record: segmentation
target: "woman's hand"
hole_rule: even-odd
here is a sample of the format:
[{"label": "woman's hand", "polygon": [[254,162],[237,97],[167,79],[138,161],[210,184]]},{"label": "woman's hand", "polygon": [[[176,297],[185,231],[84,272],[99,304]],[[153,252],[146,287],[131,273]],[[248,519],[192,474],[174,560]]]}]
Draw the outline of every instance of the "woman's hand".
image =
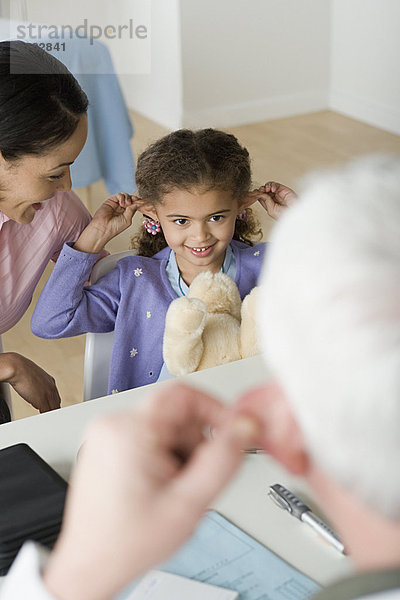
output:
[{"label": "woman's hand", "polygon": [[[60,600],[107,600],[112,598],[128,583],[151,566],[159,563],[172,553],[192,532],[210,502],[229,480],[240,464],[243,448],[254,444],[259,434],[256,422],[247,418],[232,420],[231,412],[205,393],[180,384],[165,387],[152,399],[147,398],[140,410],[104,417],[91,427],[80,452],[76,469],[71,481],[62,530],[44,576],[46,587]],[[218,428],[218,436],[211,440],[205,438],[204,431],[211,425]]]},{"label": "woman's hand", "polygon": [[54,379],[40,367],[30,360],[17,353],[2,353],[0,356],[0,380],[8,382],[22,398],[42,413],[59,408],[61,401]]},{"label": "woman's hand", "polygon": [[95,213],[91,221],[74,244],[74,248],[82,252],[95,253],[99,253],[108,242],[131,225],[133,217],[136,211],[142,203],[138,197],[124,193],[119,193],[108,198]]},{"label": "woman's hand", "polygon": [[297,194],[290,188],[280,183],[271,181],[262,186],[257,190],[252,191],[249,195],[256,197],[256,198],[267,212],[269,216],[276,220],[280,217],[283,212],[297,199]]}]

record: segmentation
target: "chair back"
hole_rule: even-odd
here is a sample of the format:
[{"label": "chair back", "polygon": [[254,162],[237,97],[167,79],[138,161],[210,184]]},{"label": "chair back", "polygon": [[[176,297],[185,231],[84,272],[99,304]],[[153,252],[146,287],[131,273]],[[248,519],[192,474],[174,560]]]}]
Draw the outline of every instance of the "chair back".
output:
[{"label": "chair back", "polygon": [[[107,333],[90,333],[86,334],[86,339],[84,363],[84,401],[104,396],[107,394],[108,388],[109,372],[114,336],[114,331]],[[102,276],[114,268],[117,262],[124,257],[137,254],[135,250],[131,250],[110,255],[98,261],[94,267],[91,276],[91,283],[95,283]]]}]

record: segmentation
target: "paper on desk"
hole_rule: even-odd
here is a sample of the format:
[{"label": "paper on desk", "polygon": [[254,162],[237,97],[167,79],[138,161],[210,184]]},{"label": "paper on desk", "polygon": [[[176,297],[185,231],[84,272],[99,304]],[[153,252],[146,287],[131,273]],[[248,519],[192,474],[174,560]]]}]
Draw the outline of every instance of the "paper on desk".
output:
[{"label": "paper on desk", "polygon": [[[320,590],[320,586],[279,557],[215,511],[209,511],[190,540],[167,562],[159,567],[164,571],[238,592],[240,600],[306,600]],[[135,596],[130,595],[137,586],[135,581],[128,591],[119,596],[117,600],[136,600]],[[171,596],[167,599],[175,600],[175,596]],[[193,598],[188,594],[185,600]]]},{"label": "paper on desk", "polygon": [[241,600],[307,600],[320,589],[318,585],[226,519],[220,514],[214,511],[209,511],[191,539],[166,563],[161,568],[166,571],[237,591]]},{"label": "paper on desk", "polygon": [[234,600],[238,598],[237,592],[214,586],[202,583],[186,578],[161,571],[153,570],[148,573],[140,582],[138,586],[126,598],[126,600],[189,600],[228,600]]}]

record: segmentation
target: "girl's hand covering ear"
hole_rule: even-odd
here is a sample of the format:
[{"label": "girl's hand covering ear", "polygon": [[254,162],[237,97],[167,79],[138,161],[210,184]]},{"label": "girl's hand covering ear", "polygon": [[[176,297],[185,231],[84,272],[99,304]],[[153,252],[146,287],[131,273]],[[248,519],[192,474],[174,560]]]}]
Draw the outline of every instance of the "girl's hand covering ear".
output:
[{"label": "girl's hand covering ear", "polygon": [[280,217],[283,212],[297,199],[297,194],[290,188],[281,183],[270,181],[258,189],[251,192],[251,196],[256,198],[267,212],[269,216],[276,220]]},{"label": "girl's hand covering ear", "polygon": [[131,225],[133,217],[139,205],[139,199],[135,196],[125,193],[119,193],[107,198],[94,215],[91,223],[96,226],[99,231],[107,234],[108,241],[126,229]]},{"label": "girl's hand covering ear", "polygon": [[88,225],[74,244],[75,249],[83,252],[94,253],[99,253],[106,244],[108,242],[131,225],[133,217],[136,211],[142,204],[141,200],[137,197],[133,195],[125,193],[118,193],[106,199],[96,212]]}]

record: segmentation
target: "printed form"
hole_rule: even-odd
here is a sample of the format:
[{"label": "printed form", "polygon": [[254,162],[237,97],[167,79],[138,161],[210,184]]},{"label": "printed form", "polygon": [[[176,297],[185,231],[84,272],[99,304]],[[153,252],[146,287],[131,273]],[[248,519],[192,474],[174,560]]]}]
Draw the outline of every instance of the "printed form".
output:
[{"label": "printed form", "polygon": [[[190,540],[167,562],[159,566],[161,570],[215,586],[238,592],[240,600],[306,600],[321,589],[318,584],[297,570],[215,511],[209,511]],[[121,595],[118,600],[131,600],[130,595]],[[204,594],[203,599],[214,598]]]},{"label": "printed form", "polygon": [[126,598],[126,600],[221,600],[238,600],[238,593],[232,591],[202,583],[186,578],[161,571],[154,570],[149,572],[140,582],[136,588]]}]

